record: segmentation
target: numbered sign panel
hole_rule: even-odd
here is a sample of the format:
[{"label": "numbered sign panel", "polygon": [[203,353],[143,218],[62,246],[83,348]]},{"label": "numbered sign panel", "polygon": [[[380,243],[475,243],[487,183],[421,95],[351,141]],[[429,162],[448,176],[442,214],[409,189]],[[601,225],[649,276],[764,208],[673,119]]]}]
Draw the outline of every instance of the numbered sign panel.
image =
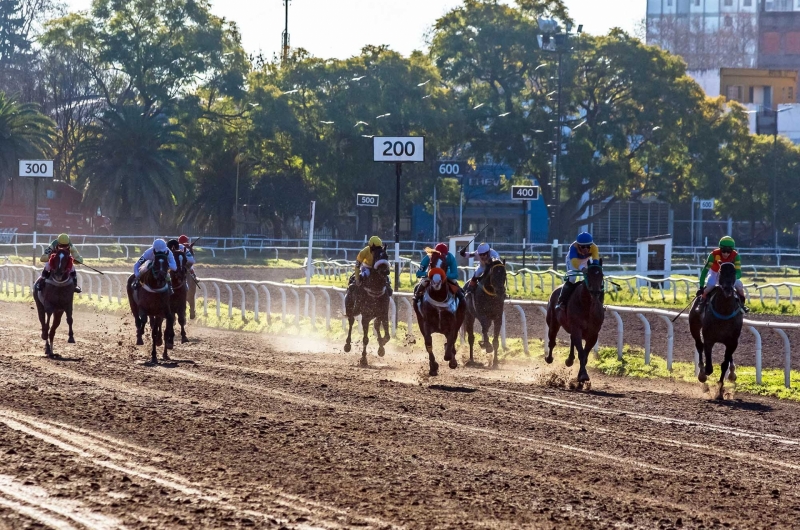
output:
[{"label": "numbered sign panel", "polygon": [[357,206],[375,207],[379,207],[379,195],[375,194],[357,194]]},{"label": "numbered sign panel", "polygon": [[54,176],[53,171],[53,160],[19,160],[19,177],[32,177],[51,178]]},{"label": "numbered sign panel", "polygon": [[511,195],[512,200],[538,200],[539,196],[539,186],[512,186],[511,189],[512,190]]},{"label": "numbered sign panel", "polygon": [[714,208],[715,200],[713,199],[708,199],[704,200],[700,200],[700,209],[703,210],[713,210]]},{"label": "numbered sign panel", "polygon": [[424,162],[424,137],[373,137],[374,157],[374,161],[379,162]]},{"label": "numbered sign panel", "polygon": [[469,168],[468,167],[466,162],[462,161],[441,161],[436,164],[437,172],[436,170],[437,176],[443,177],[454,176],[461,176],[465,174]]}]

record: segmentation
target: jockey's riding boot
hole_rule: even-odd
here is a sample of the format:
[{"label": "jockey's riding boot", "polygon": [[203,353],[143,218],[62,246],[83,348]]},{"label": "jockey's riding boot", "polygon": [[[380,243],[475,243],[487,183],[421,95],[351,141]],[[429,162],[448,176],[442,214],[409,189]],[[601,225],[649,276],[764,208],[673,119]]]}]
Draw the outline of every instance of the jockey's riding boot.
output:
[{"label": "jockey's riding boot", "polygon": [[391,283],[391,279],[388,275],[386,278],[387,288],[388,295],[391,297],[393,295],[393,291]]},{"label": "jockey's riding boot", "polygon": [[74,287],[74,292],[77,293],[81,293],[82,289],[77,285],[77,275],[76,271],[73,270],[70,274],[71,277],[73,281]]},{"label": "jockey's riding boot", "polygon": [[741,308],[744,313],[749,313],[749,309],[746,305],[746,298],[743,296],[741,296],[740,299],[740,304]]},{"label": "jockey's riding boot", "polygon": [[465,285],[464,290],[469,293],[474,292],[477,285],[477,281],[474,277]]},{"label": "jockey's riding boot", "polygon": [[565,308],[569,300],[570,296],[576,285],[576,284],[570,281],[566,281],[563,285],[559,295],[559,299],[554,309]]}]

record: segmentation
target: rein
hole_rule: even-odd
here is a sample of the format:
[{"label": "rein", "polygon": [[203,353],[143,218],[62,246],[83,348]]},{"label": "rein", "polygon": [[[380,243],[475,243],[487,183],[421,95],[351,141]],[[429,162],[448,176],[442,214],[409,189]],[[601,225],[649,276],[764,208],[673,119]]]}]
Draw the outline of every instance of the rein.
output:
[{"label": "rein", "polygon": [[718,312],[714,307],[713,301],[717,298],[718,294],[716,292],[709,301],[708,307],[710,308],[712,314],[715,318],[719,320],[726,321],[731,319],[735,317],[742,312],[741,307],[737,307],[733,312],[728,315],[723,315]]},{"label": "rein", "polygon": [[493,261],[489,266],[485,272],[485,277],[487,278],[486,283],[488,283],[488,290],[486,285],[482,282],[481,287],[484,293],[491,297],[497,297],[496,289],[492,284],[491,272],[494,268],[499,266],[505,269],[505,264],[500,261]]},{"label": "rein", "polygon": [[599,269],[602,275],[602,267],[597,264],[592,264],[587,267],[587,272],[580,272],[584,277],[583,281],[584,285],[590,294],[596,297],[605,293],[605,281],[602,282],[602,287],[598,290],[592,290],[589,285],[587,276],[588,270],[595,268]]}]

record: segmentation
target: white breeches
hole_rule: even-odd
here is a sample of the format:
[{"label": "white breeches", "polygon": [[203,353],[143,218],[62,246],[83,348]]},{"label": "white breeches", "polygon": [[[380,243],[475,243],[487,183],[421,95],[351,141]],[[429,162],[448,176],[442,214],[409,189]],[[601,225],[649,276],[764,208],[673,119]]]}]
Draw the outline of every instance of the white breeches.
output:
[{"label": "white breeches", "polygon": [[[712,270],[708,273],[706,288],[703,290],[706,294],[710,292],[714,287],[718,285],[719,273]],[[734,287],[739,295],[743,297],[745,295],[744,291],[743,284],[740,279],[737,279],[734,285]]]}]

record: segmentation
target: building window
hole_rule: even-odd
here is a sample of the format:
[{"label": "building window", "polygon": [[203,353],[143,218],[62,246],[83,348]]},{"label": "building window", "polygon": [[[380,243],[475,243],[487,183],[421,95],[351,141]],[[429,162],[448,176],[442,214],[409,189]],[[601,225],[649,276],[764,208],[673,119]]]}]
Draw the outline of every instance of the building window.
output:
[{"label": "building window", "polygon": [[726,95],[727,99],[735,101],[742,102],[743,91],[743,87],[740,85],[727,85]]},{"label": "building window", "polygon": [[724,26],[727,27],[732,27],[733,23],[732,17],[728,15],[726,15],[724,21]]},{"label": "building window", "polygon": [[788,87],[788,91],[787,100],[789,101],[793,101],[794,99],[794,87],[790,87],[792,86]]},{"label": "building window", "polygon": [[743,6],[746,7],[751,7],[752,5],[752,0],[743,0]]},{"label": "building window", "polygon": [[725,0],[724,2],[724,6],[728,7],[733,5],[733,0]]},{"label": "building window", "polygon": [[673,3],[672,0],[667,0],[667,7],[672,7]]},{"label": "building window", "polygon": [[700,6],[701,3],[700,0],[695,0],[694,5],[696,6]]}]

